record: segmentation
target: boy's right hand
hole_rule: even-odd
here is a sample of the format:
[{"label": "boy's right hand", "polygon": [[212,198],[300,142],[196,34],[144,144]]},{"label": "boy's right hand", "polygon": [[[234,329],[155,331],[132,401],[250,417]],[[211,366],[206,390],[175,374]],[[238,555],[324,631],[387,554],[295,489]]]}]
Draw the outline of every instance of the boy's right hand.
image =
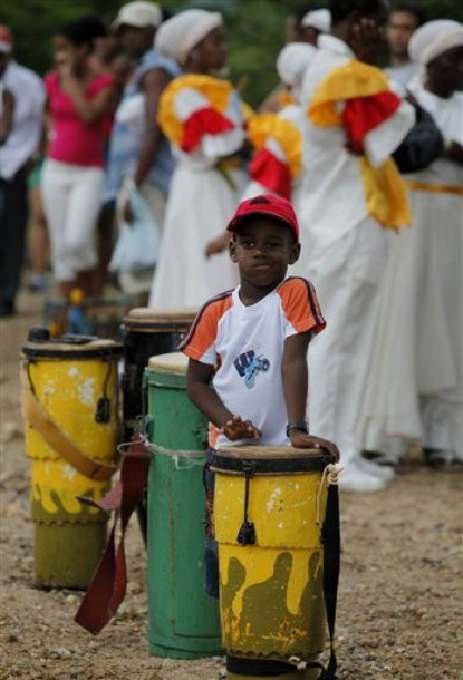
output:
[{"label": "boy's right hand", "polygon": [[252,422],[248,420],[244,421],[240,416],[234,416],[229,420],[227,421],[220,431],[224,436],[233,441],[241,439],[258,439],[262,436],[260,430],[252,425]]}]

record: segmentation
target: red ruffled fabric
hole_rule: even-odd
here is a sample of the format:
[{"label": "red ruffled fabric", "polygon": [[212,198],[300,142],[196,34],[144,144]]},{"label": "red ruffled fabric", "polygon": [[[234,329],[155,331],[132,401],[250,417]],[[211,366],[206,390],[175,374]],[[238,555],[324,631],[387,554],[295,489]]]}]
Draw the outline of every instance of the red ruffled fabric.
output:
[{"label": "red ruffled fabric", "polygon": [[192,152],[200,143],[202,138],[205,134],[214,135],[221,134],[234,128],[233,122],[212,107],[205,107],[195,111],[185,122],[181,147],[186,153]]},{"label": "red ruffled fabric", "polygon": [[291,199],[291,175],[290,168],[267,149],[263,149],[253,156],[249,168],[251,179],[258,182],[267,188],[272,192],[281,196],[289,200]]},{"label": "red ruffled fabric", "polygon": [[372,130],[376,128],[395,113],[399,107],[401,100],[397,95],[390,91],[385,91],[369,97],[352,98],[347,101],[343,114],[343,122],[347,132],[352,150],[358,153],[363,153],[363,144],[365,136]]}]

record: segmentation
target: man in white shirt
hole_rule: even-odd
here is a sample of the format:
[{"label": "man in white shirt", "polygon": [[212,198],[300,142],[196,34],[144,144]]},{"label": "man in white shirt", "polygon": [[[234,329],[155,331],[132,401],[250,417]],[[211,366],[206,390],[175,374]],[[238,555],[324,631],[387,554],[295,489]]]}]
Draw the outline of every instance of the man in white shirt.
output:
[{"label": "man in white shirt", "polygon": [[[6,26],[0,25],[0,116],[5,102],[12,99],[12,116],[8,131],[3,136],[0,148],[0,317],[10,316],[15,311],[15,299],[19,288],[24,246],[24,240],[28,217],[27,181],[28,163],[37,150],[40,141],[42,121],[42,113],[45,99],[44,90],[40,78],[30,70],[19,65],[11,58],[12,46],[12,35]],[[2,93],[9,93],[6,97]]]},{"label": "man in white shirt", "polygon": [[384,487],[387,472],[359,457],[358,418],[372,346],[372,335],[377,311],[379,286],[385,265],[390,231],[384,227],[398,228],[410,220],[405,191],[397,169],[390,157],[414,123],[414,109],[391,91],[387,78],[381,70],[372,66],[381,47],[382,24],[387,20],[387,9],[384,0],[330,0],[332,26],[331,35],[320,36],[318,51],[307,70],[302,84],[301,105],[306,114],[303,153],[303,173],[298,206],[302,229],[301,239],[306,269],[302,274],[314,282],[328,322],[327,331],[313,342],[309,356],[311,379],[309,391],[309,420],[313,429],[338,444],[345,471],[339,483],[351,491],[375,491]]},{"label": "man in white shirt", "polygon": [[385,71],[399,86],[405,90],[410,82],[418,72],[418,66],[410,60],[408,52],[408,43],[413,34],[424,22],[426,18],[425,12],[421,4],[412,0],[406,0],[394,6],[390,13],[387,30],[387,40],[389,49],[390,65]]}]

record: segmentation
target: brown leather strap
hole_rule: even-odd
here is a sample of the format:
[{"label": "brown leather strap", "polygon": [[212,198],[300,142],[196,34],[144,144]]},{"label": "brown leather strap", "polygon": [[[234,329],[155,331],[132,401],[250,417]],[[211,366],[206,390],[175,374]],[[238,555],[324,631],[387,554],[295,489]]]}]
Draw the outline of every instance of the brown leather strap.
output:
[{"label": "brown leather strap", "polygon": [[[121,466],[120,481],[106,497],[96,502],[91,499],[87,501],[105,510],[115,509],[114,521],[105,550],[82,602],[75,617],[77,623],[93,634],[99,633],[114,615],[125,596],[127,579],[124,541],[127,525],[139,498],[147,482],[150,456],[144,438],[136,433]],[[115,537],[118,524],[120,524],[120,540],[116,551]]]},{"label": "brown leather strap", "polygon": [[117,466],[103,464],[89,458],[76,446],[58,426],[32,393],[29,387],[24,387],[22,396],[23,413],[28,422],[59,455],[67,461],[79,472],[91,480],[107,480],[118,470]]}]

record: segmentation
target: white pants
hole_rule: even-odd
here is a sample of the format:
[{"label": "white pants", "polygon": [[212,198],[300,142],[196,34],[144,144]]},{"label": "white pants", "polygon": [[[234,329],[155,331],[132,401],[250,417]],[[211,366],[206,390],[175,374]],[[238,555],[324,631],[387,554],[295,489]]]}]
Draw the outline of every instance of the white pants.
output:
[{"label": "white pants", "polygon": [[54,271],[56,280],[62,282],[74,280],[78,272],[92,269],[97,263],[95,236],[96,224],[100,208],[104,179],[104,171],[100,168],[88,168],[71,165],[48,159],[44,165],[41,182],[41,193],[49,230]]},{"label": "white pants", "polygon": [[360,452],[357,432],[360,407],[365,385],[370,355],[372,350],[373,334],[378,308],[378,297],[379,285],[386,261],[388,234],[374,219],[367,218],[346,235],[333,243],[326,245],[317,242],[316,235],[311,234],[308,272],[310,280],[315,286],[322,313],[327,321],[327,328],[311,342],[309,352],[309,416],[310,432],[334,441],[339,446],[341,464],[347,464]]}]

